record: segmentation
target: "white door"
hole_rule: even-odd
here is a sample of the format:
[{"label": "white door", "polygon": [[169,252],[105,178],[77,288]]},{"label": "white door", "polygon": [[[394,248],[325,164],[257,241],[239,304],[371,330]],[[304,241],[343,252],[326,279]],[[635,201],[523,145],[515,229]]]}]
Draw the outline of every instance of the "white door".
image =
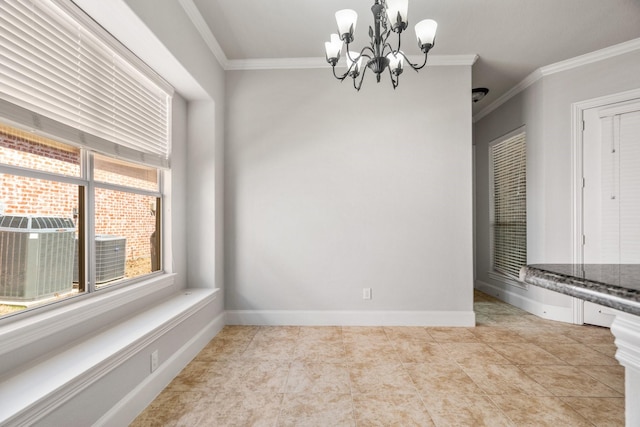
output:
[{"label": "white door", "polygon": [[[583,111],[584,128],[583,135],[583,263],[640,264],[640,100],[636,100],[589,109]],[[585,303],[584,322],[609,327],[614,315],[609,309],[589,303]]]}]

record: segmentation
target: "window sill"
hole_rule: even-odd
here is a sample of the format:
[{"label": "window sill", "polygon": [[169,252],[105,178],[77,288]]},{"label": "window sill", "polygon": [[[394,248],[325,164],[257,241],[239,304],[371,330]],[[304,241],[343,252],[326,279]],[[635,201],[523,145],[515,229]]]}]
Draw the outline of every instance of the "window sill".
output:
[{"label": "window sill", "polygon": [[[18,369],[0,382],[0,401],[4,402],[0,409],[0,425],[6,422],[10,424],[29,425],[36,423],[48,414],[100,380],[103,376],[112,371],[133,357],[145,348],[217,298],[218,289],[189,289],[177,293],[133,316],[99,331],[94,335],[83,339],[64,349]],[[89,307],[74,308],[81,310],[98,308],[103,309],[117,303],[118,295],[112,295],[109,301],[92,301]],[[66,317],[78,318],[78,314],[65,307]],[[157,290],[158,278],[152,282],[152,289]],[[173,283],[173,277],[161,277],[166,281]],[[57,326],[63,325],[67,320],[58,322]],[[126,298],[132,297],[129,289]],[[64,313],[56,313],[58,317]],[[143,292],[137,288],[136,292]]]},{"label": "window sill", "polygon": [[43,338],[64,330],[68,330],[79,324],[90,321],[95,318],[127,303],[144,298],[162,291],[173,286],[175,281],[175,274],[164,274],[124,287],[104,292],[97,292],[77,297],[77,301],[71,301],[54,308],[51,308],[40,313],[31,313],[17,320],[9,318],[3,320],[0,324],[0,340],[3,344],[0,348],[0,356],[9,353],[36,342]]}]

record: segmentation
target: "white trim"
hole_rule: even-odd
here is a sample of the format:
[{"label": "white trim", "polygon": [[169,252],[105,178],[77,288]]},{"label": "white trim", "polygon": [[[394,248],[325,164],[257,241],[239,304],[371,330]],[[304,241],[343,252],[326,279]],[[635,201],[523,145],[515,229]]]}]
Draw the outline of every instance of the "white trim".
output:
[{"label": "white trim", "polygon": [[611,327],[611,331],[615,338],[615,342],[617,349],[615,357],[625,369],[625,421],[627,426],[636,426],[640,425],[640,406],[638,405],[637,397],[640,392],[640,317],[626,313],[619,313],[615,318]]},{"label": "white trim", "polygon": [[473,116],[473,122],[475,123],[505,103],[510,99],[536,82],[543,77],[541,70],[537,69],[516,85],[486,107],[474,115]]},{"label": "white trim", "polygon": [[[431,55],[428,57],[427,64],[429,66],[472,66],[479,59],[479,55],[475,54],[467,54],[465,55]],[[424,58],[420,56],[409,56],[409,58],[412,62],[417,63],[421,62]]]},{"label": "white trim", "polygon": [[[571,167],[572,183],[571,187],[572,197],[572,259],[574,264],[582,264],[584,260],[584,243],[583,239],[584,231],[583,217],[584,201],[583,189],[584,167],[584,131],[583,127],[584,117],[584,111],[593,108],[603,107],[640,99],[640,88],[608,95],[571,104]],[[573,323],[578,324],[584,324],[584,301],[573,297],[572,301]]]},{"label": "white trim", "polygon": [[616,316],[611,328],[612,333],[615,335],[617,348],[616,357],[623,366],[634,368],[640,372],[640,317],[625,313],[621,313]]},{"label": "white trim", "polygon": [[227,69],[229,61],[220,45],[215,37],[193,1],[194,0],[178,0],[187,15],[203,39],[208,48],[209,48],[220,64],[223,69]]},{"label": "white trim", "polygon": [[572,124],[571,129],[572,133],[571,137],[572,141],[571,151],[572,159],[572,195],[572,253],[573,263],[579,264],[583,262],[583,245],[582,236],[584,232],[582,220],[583,214],[583,191],[582,187],[583,171],[583,119],[584,111],[593,108],[603,107],[637,99],[640,99],[640,88],[613,94],[578,102],[571,105]]},{"label": "white trim", "polygon": [[487,272],[488,277],[492,279],[507,285],[519,288],[527,291],[529,285],[526,283],[509,277],[502,274],[498,272],[492,271]]},{"label": "white trim", "polygon": [[598,111],[600,119],[607,118],[611,118],[617,115],[633,113],[640,111],[640,103],[638,99],[630,99],[629,102],[620,102],[608,108],[603,108]]},{"label": "white trim", "polygon": [[[569,323],[573,323],[573,309],[571,308],[543,304],[538,301],[516,293],[504,288],[478,280],[475,283],[475,288],[485,293],[537,316],[545,319]],[[543,289],[541,291],[554,292]]]},{"label": "white trim", "polygon": [[[208,47],[225,71],[248,70],[302,69],[308,69],[329,68],[330,66],[324,57],[278,58],[229,59],[215,37],[193,0],[179,0],[180,4]],[[477,53],[467,55],[430,55],[427,62],[428,66],[472,66],[478,58]],[[415,63],[422,63],[423,56],[409,56],[410,60]]]},{"label": "white trim", "polygon": [[324,58],[318,57],[310,57],[306,58],[267,58],[255,59],[229,60],[225,69],[226,71],[247,70],[260,70],[283,69],[307,69],[330,68],[330,66]]},{"label": "white trim", "polygon": [[[112,290],[101,291],[83,295],[74,298],[67,305],[62,302],[56,303],[56,308],[47,311],[30,313],[22,319],[16,320],[8,317],[0,323],[0,343],[0,355],[11,352],[61,331],[73,329],[77,325],[86,322],[132,301],[139,300],[159,292],[174,285],[175,279],[175,274],[166,274],[159,277],[155,277],[138,283]],[[16,317],[24,314],[19,312]]]},{"label": "white trim", "polygon": [[194,289],[185,291],[162,303],[79,343],[72,347],[54,355],[39,363],[29,367],[0,383],[0,400],[4,402],[0,414],[0,422],[21,425],[31,425],[36,423],[108,374],[122,365],[142,350],[209,304],[217,298],[218,289]]},{"label": "white trim", "polygon": [[330,326],[334,325],[351,326],[475,326],[475,313],[471,311],[309,311],[287,310],[226,310],[226,323],[230,325],[285,325],[308,326]]},{"label": "white trim", "polygon": [[640,49],[640,38],[637,38],[598,50],[559,62],[545,66],[540,69],[543,75],[549,75],[579,67],[614,57],[632,52],[636,50]]},{"label": "white trim", "polygon": [[[324,57],[308,57],[306,58],[266,58],[256,59],[228,60],[224,68],[228,71],[245,70],[265,70],[288,69],[308,69],[331,68]],[[433,55],[428,57],[427,66],[470,66],[474,64],[479,55]],[[411,56],[408,58],[413,62],[422,62],[423,58]]]},{"label": "white trim", "polygon": [[539,68],[530,74],[523,80],[504,94],[473,116],[473,122],[475,123],[499,107],[513,97],[545,76],[568,70],[635,51],[640,49],[640,38],[636,38],[625,42],[582,55]]},{"label": "white trim", "polygon": [[103,427],[129,425],[160,393],[201,350],[221,331],[224,326],[225,313],[222,312],[169,358],[161,364],[154,374],[149,376],[115,405],[93,425]]},{"label": "white trim", "polygon": [[633,89],[631,90],[625,91],[591,99],[582,101],[572,104],[572,108],[578,108],[582,110],[614,104],[640,98],[640,89]]},{"label": "white trim", "polygon": [[[572,144],[571,148],[572,194],[572,259],[574,264],[582,264],[584,255],[583,252],[583,225],[582,216],[583,192],[583,109],[576,104],[572,104],[571,111],[572,117],[571,136]],[[576,314],[575,320],[583,316]]]},{"label": "white trim", "polygon": [[572,323],[579,325],[584,324],[584,305],[585,301],[579,298],[572,297],[572,308],[573,316]]}]

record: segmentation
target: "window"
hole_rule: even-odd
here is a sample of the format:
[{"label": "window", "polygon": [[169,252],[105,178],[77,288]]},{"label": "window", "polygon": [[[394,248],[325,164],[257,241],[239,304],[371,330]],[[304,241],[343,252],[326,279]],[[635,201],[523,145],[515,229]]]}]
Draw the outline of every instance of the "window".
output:
[{"label": "window", "polygon": [[525,133],[519,130],[504,137],[492,143],[489,148],[491,187],[492,200],[490,205],[492,210],[491,215],[492,261],[493,271],[506,278],[518,280],[520,268],[526,264],[527,257],[526,246],[526,154]]},{"label": "window", "polygon": [[54,0],[5,0],[0,3],[0,120],[0,316],[67,298],[127,283],[162,270],[162,178],[169,170],[171,88],[155,74],[70,2]]}]

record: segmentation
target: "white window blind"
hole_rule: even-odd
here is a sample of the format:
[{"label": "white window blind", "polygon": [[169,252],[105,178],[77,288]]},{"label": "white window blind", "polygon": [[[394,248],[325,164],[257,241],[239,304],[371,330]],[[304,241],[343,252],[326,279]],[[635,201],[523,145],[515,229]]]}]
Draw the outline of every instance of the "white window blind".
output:
[{"label": "white window blind", "polygon": [[69,1],[51,0],[1,0],[0,5],[0,78],[0,114],[21,125],[66,139],[70,142],[90,147],[105,154],[163,167],[168,166],[170,146],[170,110],[172,90],[169,86]]},{"label": "white window blind", "polygon": [[495,271],[514,279],[518,279],[520,268],[526,264],[526,155],[525,134],[521,133],[494,144],[490,148],[490,154],[492,170],[493,211],[492,220],[492,227],[493,267]]}]

